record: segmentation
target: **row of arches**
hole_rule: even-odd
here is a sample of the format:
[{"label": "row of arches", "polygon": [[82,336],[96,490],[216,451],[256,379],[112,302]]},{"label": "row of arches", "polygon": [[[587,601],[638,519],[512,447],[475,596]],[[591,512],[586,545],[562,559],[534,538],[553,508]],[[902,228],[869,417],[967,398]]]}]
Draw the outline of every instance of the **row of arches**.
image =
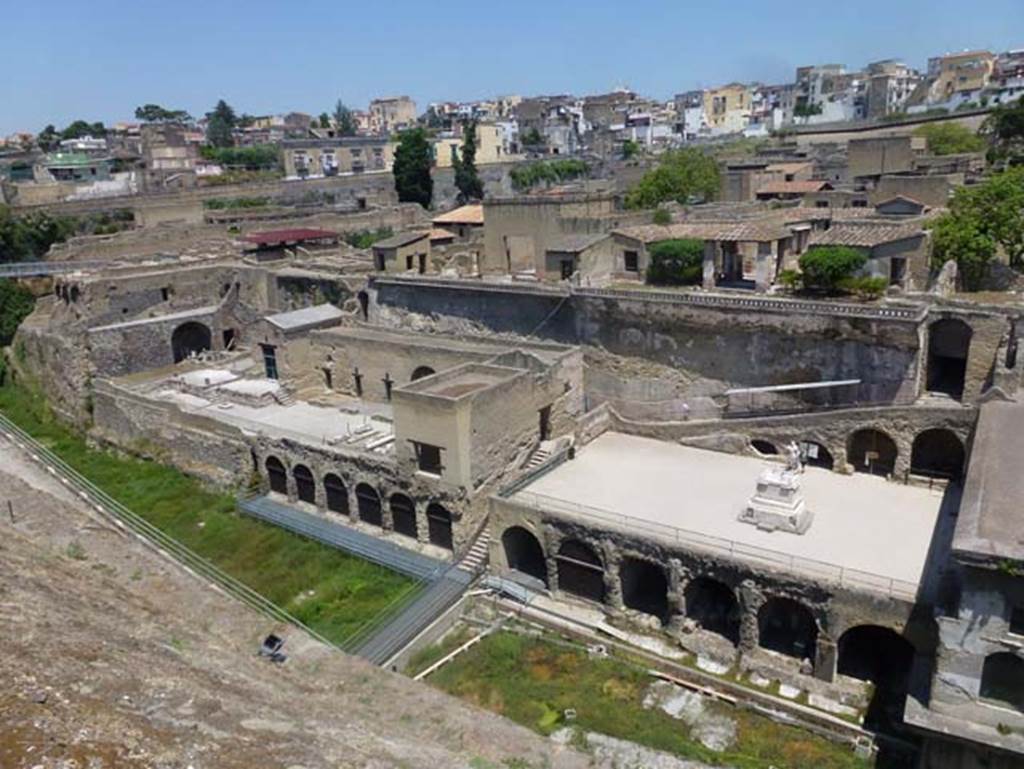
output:
[{"label": "row of arches", "polygon": [[[426,530],[421,533],[415,503],[408,495],[396,492],[387,497],[387,508],[390,513],[391,528],[395,533],[417,540],[423,536],[426,542],[452,551],[454,547],[452,514],[445,506],[435,501],[428,503],[425,512]],[[355,512],[358,521],[377,527],[385,527],[384,501],[377,489],[364,481],[354,486]],[[329,471],[323,477],[324,500],[327,511],[351,517],[353,513],[348,486],[340,475]],[[303,464],[295,464],[291,471],[296,497],[301,502],[317,506],[317,481],[311,469]],[[275,456],[269,456],[264,463],[271,492],[288,496],[289,492],[288,471],[283,462]]]},{"label": "row of arches", "polygon": [[[520,526],[511,526],[503,532],[501,540],[508,568],[550,587],[552,578],[560,591],[596,603],[607,603],[609,588],[606,564],[599,552],[585,542],[575,539],[562,540],[554,557],[554,573],[550,574],[541,544],[531,532]],[[838,640],[838,672],[855,678],[903,687],[914,657],[914,649],[910,642],[889,628],[873,625],[860,625],[847,630]],[[798,601],[784,596],[773,596],[764,601],[756,610],[757,646],[796,659],[816,660],[820,628],[812,610]],[[740,645],[743,613],[736,591],[723,581],[709,576],[699,576],[688,581],[682,591],[683,614],[702,630],[719,635],[735,645]],[[627,608],[656,617],[667,625],[674,610],[670,602],[669,574],[661,565],[652,561],[626,556],[618,564],[622,604]]]},{"label": "row of arches", "polygon": [[[931,428],[916,435],[912,443],[909,469],[912,474],[928,477],[958,480],[962,477],[965,459],[965,448],[963,442],[954,431],[944,428]],[[884,476],[895,473],[899,451],[896,441],[884,431],[873,428],[865,428],[856,431],[849,436],[846,448],[846,458],[855,471]],[[807,465],[833,470],[835,462],[834,457],[827,447],[814,441],[801,441],[800,446]],[[761,455],[779,455],[779,447],[771,441],[761,438],[751,440],[751,446]]]}]

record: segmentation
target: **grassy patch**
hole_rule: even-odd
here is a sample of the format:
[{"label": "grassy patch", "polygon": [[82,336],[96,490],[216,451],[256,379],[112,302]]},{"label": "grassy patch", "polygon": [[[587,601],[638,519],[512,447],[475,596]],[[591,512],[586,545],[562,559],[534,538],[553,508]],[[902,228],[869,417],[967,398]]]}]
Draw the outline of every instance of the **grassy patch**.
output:
[{"label": "grassy patch", "polygon": [[714,753],[689,737],[687,726],[658,710],[645,710],[641,704],[644,692],[653,679],[644,670],[615,659],[589,659],[584,652],[547,641],[500,631],[481,641],[430,677],[430,682],[448,692],[546,734],[564,725],[563,712],[573,708],[577,714],[573,725],[581,729],[603,733],[690,759],[745,769],[762,769],[768,765],[783,769],[865,769],[870,764],[854,756],[850,747],[833,743],[798,728],[783,725],[763,716],[719,703],[708,703],[707,708],[720,711],[738,722],[738,742],[724,753]]},{"label": "grassy patch", "polygon": [[262,522],[237,515],[233,495],[208,491],[197,481],[168,466],[88,448],[83,437],[54,419],[42,398],[28,389],[9,385],[0,388],[0,411],[115,499],[289,612],[329,639],[339,643],[390,605],[397,597],[412,589],[415,583],[400,574]]},{"label": "grassy patch", "polygon": [[412,656],[404,672],[408,677],[413,677],[447,655],[472,638],[477,633],[467,625],[459,625],[446,634],[438,643],[425,647]]}]

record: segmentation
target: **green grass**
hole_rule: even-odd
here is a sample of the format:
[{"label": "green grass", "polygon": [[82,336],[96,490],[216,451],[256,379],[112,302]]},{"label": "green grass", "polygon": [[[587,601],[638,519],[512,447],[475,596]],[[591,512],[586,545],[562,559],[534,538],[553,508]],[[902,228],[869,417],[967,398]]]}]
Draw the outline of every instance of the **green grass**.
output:
[{"label": "green grass", "polygon": [[413,677],[429,667],[457,648],[471,639],[477,633],[467,625],[462,624],[448,632],[439,642],[424,648],[414,654],[403,672],[409,677]]},{"label": "green grass", "polygon": [[690,759],[744,769],[763,769],[769,765],[782,769],[866,769],[870,764],[854,756],[849,746],[836,744],[795,727],[783,725],[752,712],[719,703],[708,703],[706,707],[723,712],[738,723],[737,743],[723,753],[715,753],[689,738],[685,725],[657,709],[645,710],[641,704],[644,692],[653,679],[643,669],[613,658],[591,659],[579,649],[507,632],[490,635],[431,676],[430,682],[448,692],[545,734],[565,725],[561,716],[568,707],[578,711],[574,726],[584,730],[598,732]]},{"label": "green grass", "polygon": [[56,420],[35,390],[8,385],[0,388],[0,411],[87,478],[130,509],[283,608],[332,641],[340,643],[414,587],[413,581],[392,571],[270,525],[236,514],[234,496],[205,489],[200,482],[169,466],[89,448],[83,437]]}]

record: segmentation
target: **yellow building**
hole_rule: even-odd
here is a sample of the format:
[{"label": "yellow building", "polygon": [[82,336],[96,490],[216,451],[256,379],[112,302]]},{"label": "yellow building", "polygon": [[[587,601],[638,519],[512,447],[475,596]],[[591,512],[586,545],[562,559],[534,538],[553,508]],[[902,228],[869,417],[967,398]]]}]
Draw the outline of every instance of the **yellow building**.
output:
[{"label": "yellow building", "polygon": [[[504,130],[499,126],[492,123],[477,123],[476,130],[477,149],[475,161],[477,165],[501,162],[511,159],[504,144]],[[439,168],[449,167],[453,165],[453,160],[461,148],[463,140],[461,136],[444,136],[433,139],[435,164]]]},{"label": "yellow building", "polygon": [[972,51],[955,54],[949,54],[929,61],[929,69],[935,78],[931,91],[933,99],[948,99],[958,92],[979,90],[987,86],[995,64],[995,56],[988,51]]},{"label": "yellow building", "polygon": [[703,108],[708,124],[715,133],[725,133],[738,132],[746,128],[751,110],[752,96],[751,89],[747,86],[740,83],[732,83],[721,87],[705,91]]}]

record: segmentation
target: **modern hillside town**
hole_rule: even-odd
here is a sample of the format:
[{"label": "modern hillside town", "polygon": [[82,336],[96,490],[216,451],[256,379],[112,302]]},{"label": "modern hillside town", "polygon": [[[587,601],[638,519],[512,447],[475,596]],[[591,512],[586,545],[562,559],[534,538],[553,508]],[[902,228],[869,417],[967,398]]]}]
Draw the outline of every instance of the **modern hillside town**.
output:
[{"label": "modern hillside town", "polygon": [[177,20],[151,9],[89,9],[58,0],[56,8],[11,10],[0,118],[0,606],[7,654],[0,658],[0,769],[311,769],[403,767],[489,769],[1021,769],[1024,765],[1024,298],[1024,9],[998,0],[976,14],[943,2],[865,8],[829,21],[742,1],[743,10],[668,3],[658,24],[622,7],[475,9],[465,16],[399,2],[369,9],[266,4],[227,40],[223,24],[241,13],[184,2]]}]

